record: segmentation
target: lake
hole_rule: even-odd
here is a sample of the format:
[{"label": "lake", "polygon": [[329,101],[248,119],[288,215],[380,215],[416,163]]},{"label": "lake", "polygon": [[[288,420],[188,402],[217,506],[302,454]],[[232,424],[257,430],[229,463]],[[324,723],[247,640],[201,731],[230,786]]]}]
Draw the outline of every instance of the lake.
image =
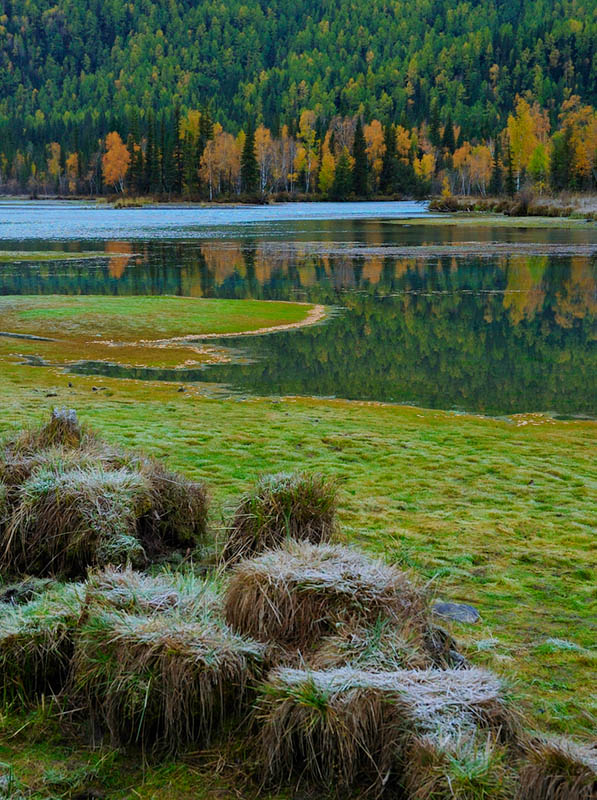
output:
[{"label": "lake", "polygon": [[[429,216],[424,205],[415,203],[300,203],[276,206],[203,208],[184,206],[116,210],[91,204],[48,202],[1,202],[0,207],[0,294],[139,294],[295,300],[323,303],[334,308],[325,323],[300,330],[220,341],[230,352],[230,362],[193,369],[133,369],[110,363],[85,361],[85,353],[67,369],[80,373],[218,385],[233,393],[265,395],[310,395],[402,403],[495,415],[542,411],[561,416],[597,416],[597,225],[563,227],[510,226],[485,219],[471,222]],[[75,257],[47,259],[38,254],[66,251]],[[24,260],[23,251],[32,251],[31,260]]]}]

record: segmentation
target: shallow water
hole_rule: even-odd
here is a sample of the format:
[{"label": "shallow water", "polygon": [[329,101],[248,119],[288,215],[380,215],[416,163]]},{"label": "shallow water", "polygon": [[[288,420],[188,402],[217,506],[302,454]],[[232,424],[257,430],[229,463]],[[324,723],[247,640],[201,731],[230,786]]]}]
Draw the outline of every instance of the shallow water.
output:
[{"label": "shallow water", "polygon": [[[169,294],[216,297],[249,297],[319,302],[335,307],[325,324],[297,331],[222,341],[223,346],[242,350],[245,361],[188,370],[131,370],[115,364],[80,362],[71,366],[71,371],[149,379],[224,383],[231,391],[270,395],[303,394],[398,402],[492,414],[538,411],[569,415],[597,415],[597,226],[571,229],[452,224],[449,220],[427,220],[421,204],[318,204],[210,209],[176,208],[111,210],[72,204],[0,203],[0,250],[72,251],[75,259],[29,262],[4,260],[0,265],[0,294]],[[76,258],[86,252],[104,251],[102,257]]]}]

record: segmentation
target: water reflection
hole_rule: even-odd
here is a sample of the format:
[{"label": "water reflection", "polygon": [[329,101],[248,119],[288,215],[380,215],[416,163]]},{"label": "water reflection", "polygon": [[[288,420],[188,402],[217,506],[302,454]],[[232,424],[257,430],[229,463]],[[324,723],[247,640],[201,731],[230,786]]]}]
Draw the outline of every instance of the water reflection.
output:
[{"label": "water reflection", "polygon": [[[583,241],[564,231],[547,231],[548,244],[574,246],[563,252],[459,255],[449,251],[420,250],[421,256],[400,255],[400,241],[386,235],[387,226],[372,222],[365,235],[345,240],[354,243],[342,248],[321,246],[321,241],[278,241],[246,237],[228,240],[112,242],[106,247],[106,257],[89,260],[12,264],[0,271],[0,293],[13,294],[166,294],[229,298],[298,299],[328,304],[341,309],[326,324],[296,332],[233,340],[251,360],[190,370],[131,370],[99,362],[78,364],[75,371],[153,379],[225,383],[238,391],[262,394],[306,394],[414,403],[430,407],[456,408],[494,414],[528,411],[553,411],[566,414],[597,414],[597,257],[582,249]],[[424,228],[411,238],[421,246],[442,244],[439,233],[427,234]],[[341,230],[336,227],[336,242],[341,241]]]}]

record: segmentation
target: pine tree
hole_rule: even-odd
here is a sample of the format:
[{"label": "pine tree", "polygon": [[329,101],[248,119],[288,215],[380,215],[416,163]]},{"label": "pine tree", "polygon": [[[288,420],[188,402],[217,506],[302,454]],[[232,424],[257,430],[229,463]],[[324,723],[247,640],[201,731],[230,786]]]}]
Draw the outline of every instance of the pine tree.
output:
[{"label": "pine tree", "polygon": [[155,136],[155,122],[153,116],[150,110],[147,119],[147,132],[144,165],[144,191],[151,193],[159,191],[159,173],[158,154],[156,149]]},{"label": "pine tree", "polygon": [[509,141],[508,143],[507,158],[506,185],[506,191],[509,196],[513,197],[516,192],[516,180],[514,175],[513,158],[512,149]]},{"label": "pine tree", "polygon": [[438,105],[436,101],[433,101],[430,108],[429,131],[429,140],[434,147],[439,147],[441,142],[440,123]]},{"label": "pine tree", "polygon": [[348,150],[344,148],[337,162],[335,169],[334,179],[332,187],[332,197],[336,200],[345,200],[351,192],[353,187],[353,177]]},{"label": "pine tree", "polygon": [[396,132],[392,124],[388,124],[384,129],[384,141],[385,151],[383,157],[379,184],[380,190],[383,194],[391,194],[396,191],[396,187],[398,167],[398,160],[396,150]]},{"label": "pine tree", "polygon": [[241,157],[241,182],[242,190],[247,194],[257,194],[259,185],[259,169],[255,151],[255,132],[252,124],[249,124],[246,134],[244,145]]},{"label": "pine tree", "polygon": [[568,124],[562,132],[557,133],[553,138],[553,150],[551,162],[551,168],[550,181],[553,189],[557,191],[571,187],[573,155],[572,140],[572,129]]},{"label": "pine tree", "polygon": [[181,139],[181,116],[180,107],[177,103],[174,110],[173,131],[173,151],[172,155],[173,161],[173,189],[175,194],[181,195],[182,193],[184,166],[183,149],[183,143]]},{"label": "pine tree", "polygon": [[442,137],[441,146],[445,149],[451,154],[453,154],[456,148],[454,129],[451,115],[448,115],[444,129],[443,135]]},{"label": "pine tree", "polygon": [[354,191],[357,196],[366,196],[369,192],[369,167],[366,146],[366,141],[364,135],[360,116],[357,121],[354,138],[353,149],[353,156],[354,162],[352,170],[352,186]]},{"label": "pine tree", "polygon": [[503,190],[503,183],[502,168],[500,163],[501,151],[500,142],[498,137],[496,137],[493,159],[492,173],[489,186],[489,191],[491,195],[500,195]]}]

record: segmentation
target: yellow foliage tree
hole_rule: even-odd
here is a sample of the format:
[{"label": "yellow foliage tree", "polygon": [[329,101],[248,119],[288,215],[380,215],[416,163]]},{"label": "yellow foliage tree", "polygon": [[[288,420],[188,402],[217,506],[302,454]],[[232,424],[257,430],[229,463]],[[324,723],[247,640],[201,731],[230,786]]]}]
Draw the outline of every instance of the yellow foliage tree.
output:
[{"label": "yellow foliage tree", "polygon": [[321,167],[319,172],[318,185],[320,191],[327,196],[331,190],[333,185],[335,174],[335,159],[330,150],[329,143],[329,134],[327,134],[322,149]]},{"label": "yellow foliage tree", "polygon": [[79,160],[78,153],[74,152],[68,156],[65,163],[67,176],[68,180],[69,190],[72,193],[76,191],[79,168]]},{"label": "yellow foliage tree", "polygon": [[110,132],[106,137],[105,145],[106,151],[102,159],[102,166],[105,183],[114,186],[122,192],[124,189],[124,183],[130,162],[130,154],[126,146],[117,132]]},{"label": "yellow foliage tree", "polygon": [[431,180],[435,171],[435,156],[431,153],[424,153],[419,160],[419,158],[415,158],[413,164],[414,170],[416,175],[426,182]]},{"label": "yellow foliage tree", "polygon": [[517,180],[517,188],[520,188],[520,180],[522,172],[526,170],[533,154],[538,145],[546,141],[549,131],[549,123],[547,115],[536,103],[531,107],[526,99],[517,96],[515,114],[508,115],[507,128],[510,145],[512,152],[513,164]]},{"label": "yellow foliage tree", "polygon": [[295,171],[299,172],[304,171],[305,177],[305,191],[309,193],[313,174],[317,170],[318,163],[316,145],[316,134],[314,126],[316,117],[315,112],[311,110],[304,110],[301,114],[299,124],[299,138],[302,144],[300,161],[301,165],[297,170],[295,158]]},{"label": "yellow foliage tree", "polygon": [[364,125],[363,131],[366,142],[366,149],[369,162],[377,185],[382,170],[383,162],[383,157],[385,150],[383,126],[378,120],[375,119],[369,124]]}]

